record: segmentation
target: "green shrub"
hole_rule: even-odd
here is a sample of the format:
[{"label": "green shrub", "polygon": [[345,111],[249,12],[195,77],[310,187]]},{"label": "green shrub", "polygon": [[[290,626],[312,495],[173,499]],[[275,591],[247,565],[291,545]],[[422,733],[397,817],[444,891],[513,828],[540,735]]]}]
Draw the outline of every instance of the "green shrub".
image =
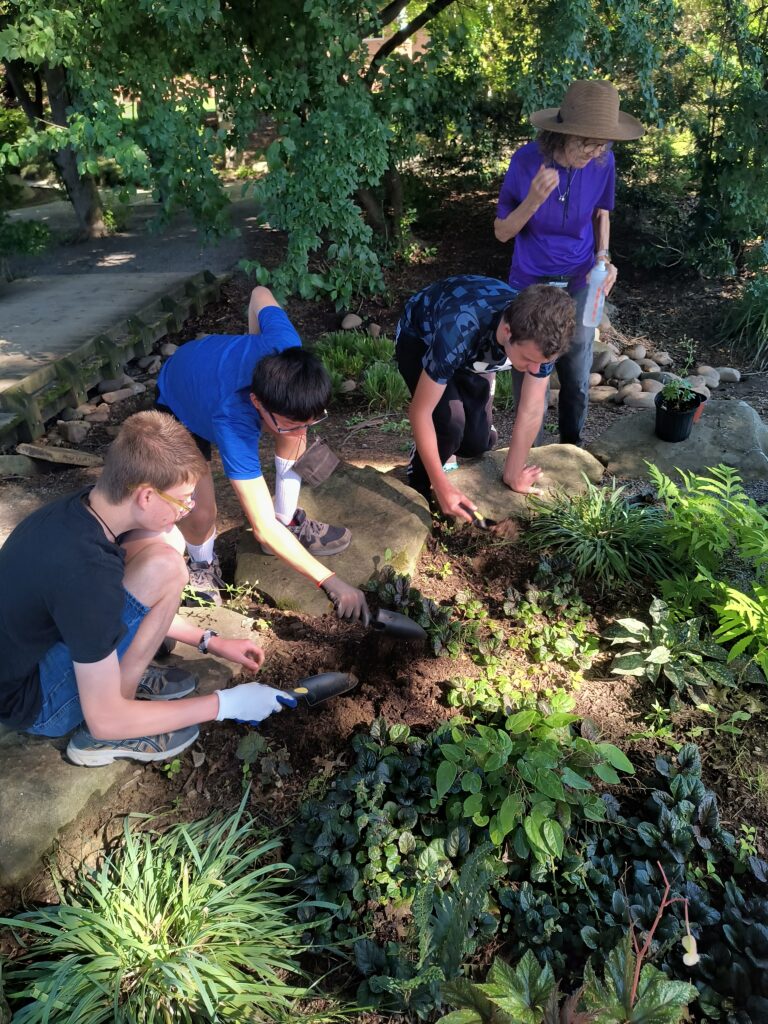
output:
[{"label": "green shrub", "polygon": [[586,494],[571,496],[560,493],[552,499],[531,498],[530,503],[536,513],[523,539],[535,550],[547,549],[570,562],[575,579],[580,582],[589,581],[603,592],[619,583],[634,583],[640,577],[665,575],[665,564],[660,532],[662,513],[656,507],[630,504],[623,497],[624,487],[612,483],[610,487],[596,487],[585,476]]},{"label": "green shrub", "polygon": [[16,144],[25,133],[29,126],[29,122],[22,110],[15,108],[0,107],[0,146],[7,144],[12,146]]},{"label": "green shrub", "polygon": [[740,297],[730,303],[723,321],[724,336],[731,341],[733,351],[756,368],[762,370],[768,368],[768,272],[764,271],[759,273],[746,285]]},{"label": "green shrub", "polygon": [[122,846],[93,873],[81,873],[71,891],[61,893],[61,904],[25,912],[1,922],[13,928],[25,949],[7,968],[7,994],[17,1007],[14,1020],[21,1024],[40,1022],[75,1024],[166,1024],[171,1020],[198,1022],[224,1019],[237,1022],[289,1019],[292,1002],[307,991],[289,983],[285,974],[296,974],[301,928],[288,914],[297,902],[288,891],[288,865],[264,862],[280,844],[279,840],[260,841],[254,824],[243,815],[245,798],[238,811],[223,821],[212,818],[188,825],[176,825],[164,832],[135,832],[126,821]]}]

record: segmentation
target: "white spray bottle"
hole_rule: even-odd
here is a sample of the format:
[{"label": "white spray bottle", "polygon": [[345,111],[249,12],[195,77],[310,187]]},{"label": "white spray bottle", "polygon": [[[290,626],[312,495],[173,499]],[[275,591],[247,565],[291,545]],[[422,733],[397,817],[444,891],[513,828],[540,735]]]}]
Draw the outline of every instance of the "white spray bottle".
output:
[{"label": "white spray bottle", "polygon": [[583,318],[583,325],[589,327],[597,327],[601,323],[605,298],[604,287],[608,274],[605,260],[600,260],[591,272]]}]

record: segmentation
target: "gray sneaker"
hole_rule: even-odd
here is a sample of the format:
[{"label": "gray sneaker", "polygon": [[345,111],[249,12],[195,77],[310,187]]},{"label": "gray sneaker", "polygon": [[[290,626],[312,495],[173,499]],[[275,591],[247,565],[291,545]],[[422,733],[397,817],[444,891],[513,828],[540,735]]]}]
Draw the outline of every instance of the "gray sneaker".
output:
[{"label": "gray sneaker", "polygon": [[212,604],[220,606],[222,602],[220,591],[224,586],[218,558],[215,554],[210,562],[195,561],[191,560],[188,563],[189,579],[189,590],[193,592],[192,596],[188,596],[185,600],[186,606],[194,606],[203,603]]},{"label": "gray sneaker", "polygon": [[142,762],[150,762],[166,760],[174,757],[189,747],[198,738],[199,730],[197,726],[191,726],[168,733],[131,739],[109,740],[95,739],[83,725],[71,738],[66,750],[66,755],[71,762],[77,765],[93,767],[109,765],[118,759],[130,759]]},{"label": "gray sneaker", "polygon": [[[311,554],[317,556],[331,556],[342,552],[350,546],[352,534],[348,528],[324,523],[309,518],[303,509],[297,508],[292,521],[286,527],[306,549]],[[274,553],[271,548],[261,544],[262,553],[269,555]]]},{"label": "gray sneaker", "polygon": [[198,682],[195,676],[181,668],[174,666],[161,667],[151,664],[144,673],[137,688],[136,699],[155,700],[174,700],[188,696],[196,690]]}]

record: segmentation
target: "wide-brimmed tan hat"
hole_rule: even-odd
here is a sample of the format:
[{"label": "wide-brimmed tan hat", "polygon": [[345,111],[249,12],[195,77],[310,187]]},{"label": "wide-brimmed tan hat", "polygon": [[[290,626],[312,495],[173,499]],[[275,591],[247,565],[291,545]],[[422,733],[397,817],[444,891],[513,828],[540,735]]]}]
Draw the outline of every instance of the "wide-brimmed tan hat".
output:
[{"label": "wide-brimmed tan hat", "polygon": [[549,108],[531,113],[530,121],[537,129],[589,138],[617,141],[635,139],[643,136],[645,129],[638,119],[620,110],[618,90],[608,81],[574,81],[569,87],[559,108]]}]

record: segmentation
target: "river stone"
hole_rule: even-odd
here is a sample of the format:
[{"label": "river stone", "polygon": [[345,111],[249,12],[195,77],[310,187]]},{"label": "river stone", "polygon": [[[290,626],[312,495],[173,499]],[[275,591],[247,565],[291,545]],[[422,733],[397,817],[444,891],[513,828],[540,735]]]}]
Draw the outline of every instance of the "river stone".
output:
[{"label": "river stone", "polygon": [[624,403],[627,407],[642,409],[655,409],[655,394],[640,391],[627,396]]},{"label": "river stone", "polygon": [[69,421],[60,421],[57,422],[57,428],[61,436],[70,444],[79,445],[84,441],[91,429],[91,425],[81,420]]},{"label": "river stone", "polygon": [[367,326],[367,331],[370,336],[374,338],[378,338],[381,336],[382,330],[381,326],[378,323],[372,322]]},{"label": "river stone", "polygon": [[591,367],[592,372],[596,372],[601,373],[609,363],[615,361],[615,352],[604,345],[599,346],[595,343]]},{"label": "river stone", "polygon": [[708,469],[723,463],[736,469],[744,479],[755,478],[768,481],[768,426],[762,422],[756,410],[745,402],[722,400],[709,400],[699,421],[694,424],[690,436],[686,441],[675,443],[660,441],[655,435],[655,410],[639,411],[631,416],[618,417],[604,433],[588,446],[588,451],[607,465],[607,472],[620,477],[647,477],[646,459],[669,475],[677,468],[688,472],[703,473]]},{"label": "river stone", "polygon": [[102,394],[102,399],[107,405],[111,405],[129,398],[133,397],[134,393],[132,387],[126,387],[118,390]]},{"label": "river stone", "polygon": [[97,393],[102,394],[109,392],[113,392],[132,383],[132,378],[124,372],[119,378],[102,380],[97,386]]},{"label": "river stone", "polygon": [[694,390],[702,386],[706,386],[706,382],[705,378],[701,375],[695,374],[689,374],[685,379],[690,385]]},{"label": "river stone", "polygon": [[363,323],[362,317],[354,313],[348,313],[343,317],[341,324],[341,329],[346,330],[353,330],[361,327]]},{"label": "river stone", "polygon": [[[374,572],[385,564],[385,551],[392,551],[391,562],[397,571],[412,574],[424,545],[431,532],[431,519],[426,500],[391,473],[384,474],[369,466],[361,468],[343,464],[319,488],[302,487],[301,503],[310,517],[347,526],[352,532],[352,543],[346,551],[321,561],[348,583],[358,586],[366,582]],[[326,595],[280,559],[262,553],[250,530],[243,530],[238,546],[235,579],[237,586],[247,581],[267,594],[280,606],[316,615],[328,612],[332,609]],[[461,471],[451,473],[452,482],[460,475]]]},{"label": "river stone", "polygon": [[649,358],[644,359],[640,360],[640,364],[644,372],[659,372],[661,368],[658,363],[654,360]]},{"label": "river stone", "polygon": [[[13,890],[23,885],[41,869],[41,860],[54,844],[61,829],[76,821],[86,808],[91,812],[107,802],[110,788],[136,773],[156,770],[125,759],[95,770],[71,765],[64,757],[67,738],[47,739],[16,732],[0,727],[0,886]],[[229,685],[239,667],[211,655],[203,655],[191,647],[179,644],[176,649],[184,656],[173,656],[163,663],[183,666],[198,676],[200,694],[207,694]],[[182,609],[182,617],[200,627],[200,634],[209,627],[228,637],[254,637],[254,621],[224,608]],[[295,684],[294,676],[286,677],[276,683],[288,688]],[[205,730],[217,728],[215,723],[205,727],[199,744],[205,744]]]},{"label": "river stone", "polygon": [[638,343],[625,349],[625,353],[629,358],[638,362],[646,358],[647,352],[646,346]]},{"label": "river stone", "polygon": [[589,376],[589,387],[595,387],[599,386],[603,382],[603,378],[601,374],[596,372],[592,372]]},{"label": "river stone", "polygon": [[663,382],[651,379],[644,379],[641,383],[642,392],[653,394],[660,392],[664,386]]},{"label": "river stone", "polygon": [[693,389],[695,392],[704,396],[706,400],[709,400],[711,396],[711,392],[706,385],[699,385]]},{"label": "river stone", "polygon": [[160,346],[159,350],[159,354],[164,357],[171,357],[177,351],[179,346],[175,344],[170,342],[166,342]]},{"label": "river stone", "polygon": [[739,370],[731,367],[718,367],[717,370],[721,382],[726,383],[738,383],[741,379],[741,374]]},{"label": "river stone", "polygon": [[591,402],[598,403],[603,403],[609,401],[613,401],[616,397],[618,389],[612,386],[605,385],[603,386],[590,387],[589,392],[589,398]]},{"label": "river stone", "polygon": [[664,351],[653,352],[653,358],[660,367],[665,367],[670,366],[673,362],[673,360],[669,353]]},{"label": "river stone", "polygon": [[665,371],[647,371],[640,374],[639,379],[641,382],[646,379],[658,381],[663,384],[671,380],[676,380],[680,379],[679,376],[671,372]]},{"label": "river stone", "polygon": [[709,365],[704,364],[697,366],[695,373],[703,378],[706,385],[710,388],[718,388],[720,381],[720,377],[719,372]]},{"label": "river stone", "polygon": [[632,359],[628,358],[616,364],[613,374],[609,373],[611,367],[607,368],[606,372],[606,376],[612,376],[621,381],[627,381],[637,379],[642,371],[640,365]]},{"label": "river stone", "polygon": [[614,401],[618,403],[624,402],[629,395],[636,394],[640,394],[642,391],[642,386],[639,380],[635,380],[622,385],[618,390],[616,395]]}]

